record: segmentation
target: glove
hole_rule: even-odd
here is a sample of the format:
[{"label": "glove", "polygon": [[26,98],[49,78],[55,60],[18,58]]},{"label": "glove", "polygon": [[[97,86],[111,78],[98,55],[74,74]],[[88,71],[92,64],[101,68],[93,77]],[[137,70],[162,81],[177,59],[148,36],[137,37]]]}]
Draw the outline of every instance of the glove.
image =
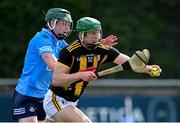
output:
[{"label": "glove", "polygon": [[146,71],[144,69],[148,63],[150,58],[150,52],[146,49],[142,50],[144,51],[136,51],[130,59],[128,60],[133,71],[140,73],[146,73]]}]

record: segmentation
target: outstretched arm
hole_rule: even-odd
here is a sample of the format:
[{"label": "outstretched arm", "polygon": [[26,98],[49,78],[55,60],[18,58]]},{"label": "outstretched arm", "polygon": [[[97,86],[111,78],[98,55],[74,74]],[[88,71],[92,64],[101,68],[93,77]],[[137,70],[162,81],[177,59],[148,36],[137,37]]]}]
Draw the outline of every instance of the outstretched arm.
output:
[{"label": "outstretched arm", "polygon": [[118,72],[125,70],[130,70],[130,69],[138,73],[146,73],[153,77],[158,77],[160,74],[162,70],[161,69],[158,65],[147,65],[148,62],[150,57],[150,54],[148,50],[144,50],[142,51],[136,51],[136,53],[130,58],[126,55],[121,53],[114,61],[114,63],[118,64],[117,66],[101,71],[97,73],[98,76],[102,76]]}]

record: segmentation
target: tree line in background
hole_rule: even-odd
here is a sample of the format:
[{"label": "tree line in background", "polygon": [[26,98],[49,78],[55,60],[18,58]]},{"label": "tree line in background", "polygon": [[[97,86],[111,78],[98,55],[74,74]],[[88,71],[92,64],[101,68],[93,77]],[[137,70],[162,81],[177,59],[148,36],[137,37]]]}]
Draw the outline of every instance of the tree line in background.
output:
[{"label": "tree line in background", "polygon": [[[70,11],[75,25],[77,20],[82,17],[87,16],[95,17],[102,22],[103,32],[103,37],[113,34],[119,38],[119,44],[114,46],[122,52],[130,56],[137,50],[142,50],[140,49],[146,48],[150,50],[151,54],[150,64],[159,64],[162,68],[163,72],[160,78],[180,78],[180,56],[179,58],[180,48],[179,50],[180,43],[179,38],[180,40],[180,7],[177,6],[180,5],[180,0],[110,0],[47,0],[1,0],[0,9],[0,39],[1,37],[0,46],[0,78],[18,78],[21,72],[23,66],[24,58],[27,46],[29,41],[36,32],[41,30],[41,28],[45,26],[44,15],[49,8],[57,7],[64,8]],[[128,71],[120,73],[107,76],[113,78],[151,78],[143,74],[138,74]],[[70,37],[67,38],[68,42],[70,42],[75,39],[76,33],[73,32]],[[100,68],[103,69],[113,65],[109,64]]]}]

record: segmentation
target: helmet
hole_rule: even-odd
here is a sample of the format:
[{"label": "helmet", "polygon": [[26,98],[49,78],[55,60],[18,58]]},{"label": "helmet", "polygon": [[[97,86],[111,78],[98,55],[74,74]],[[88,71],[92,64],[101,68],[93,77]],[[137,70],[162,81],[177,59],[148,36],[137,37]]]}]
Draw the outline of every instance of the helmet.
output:
[{"label": "helmet", "polygon": [[65,9],[59,8],[52,8],[48,10],[45,16],[45,21],[48,22],[49,22],[53,19],[57,19],[58,20],[62,19],[72,22],[72,18],[71,17],[70,12]]},{"label": "helmet", "polygon": [[76,30],[79,32],[85,32],[93,30],[101,30],[102,29],[101,26],[100,20],[99,22],[97,19],[89,17],[84,17],[80,19],[77,21],[76,28]]},{"label": "helmet", "polygon": [[[48,10],[45,16],[45,21],[47,22],[47,26],[51,29],[50,30],[54,31],[53,30],[55,27],[57,23],[58,22],[62,20],[65,20],[71,23],[71,26],[69,32],[66,34],[62,34],[58,33],[60,34],[56,34],[54,35],[58,38],[56,39],[61,39],[59,40],[63,39],[69,35],[70,35],[71,31],[72,31],[73,23],[70,13],[70,12],[65,9],[59,8],[52,8]],[[54,24],[52,26],[50,25],[50,21],[54,19],[55,20]]]}]

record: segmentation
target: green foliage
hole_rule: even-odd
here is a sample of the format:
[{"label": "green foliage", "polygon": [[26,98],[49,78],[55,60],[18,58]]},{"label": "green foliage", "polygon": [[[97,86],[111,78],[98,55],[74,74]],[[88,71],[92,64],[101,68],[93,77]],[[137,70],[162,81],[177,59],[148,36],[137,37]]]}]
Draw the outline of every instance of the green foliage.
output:
[{"label": "green foliage", "polygon": [[[180,0],[108,0],[40,0],[1,0],[0,9],[0,13],[1,17],[0,22],[0,35],[1,39],[0,44],[0,77],[13,77],[17,78],[20,74],[23,66],[25,52],[29,41],[35,33],[41,29],[45,24],[43,11],[46,12],[50,8],[55,7],[59,7],[64,8],[70,11],[75,24],[78,19],[84,16],[88,16],[96,18],[102,22],[103,32],[105,37],[111,34],[117,35],[119,39],[119,43],[116,47],[122,52],[130,56],[137,50],[145,48],[150,49],[151,55],[150,64],[158,64],[162,67],[163,71],[161,78],[180,78],[180,59],[179,55],[180,51],[178,47],[180,46],[179,40],[180,30],[179,31],[180,23],[180,7],[177,5],[180,5]],[[147,75],[139,74],[127,71],[123,73],[118,74],[114,74],[108,77],[115,78],[147,78]],[[70,41],[74,40],[75,36],[75,33],[72,33],[70,37],[66,38]],[[111,65],[106,65],[107,68]]]}]

